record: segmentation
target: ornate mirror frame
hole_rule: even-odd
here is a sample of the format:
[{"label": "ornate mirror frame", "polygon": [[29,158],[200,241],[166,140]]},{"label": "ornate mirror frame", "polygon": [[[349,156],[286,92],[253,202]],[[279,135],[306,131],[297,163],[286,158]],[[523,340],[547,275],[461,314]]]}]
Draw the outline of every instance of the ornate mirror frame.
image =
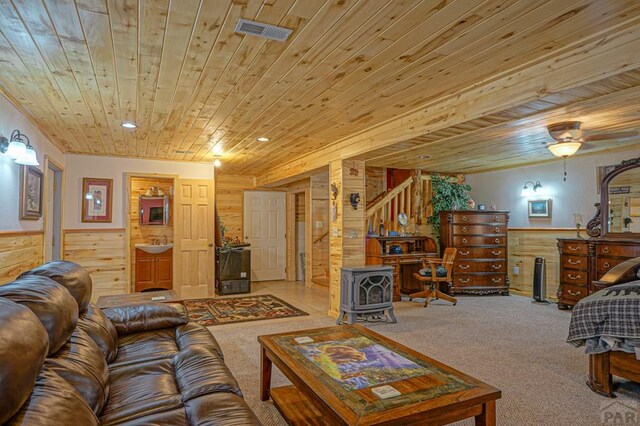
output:
[{"label": "ornate mirror frame", "polygon": [[601,198],[600,203],[595,204],[597,211],[594,217],[587,223],[587,234],[591,237],[600,237],[617,238],[636,239],[640,238],[640,233],[632,233],[628,232],[622,233],[609,232],[606,225],[609,220],[609,209],[601,206],[609,206],[609,185],[614,178],[626,171],[636,168],[640,168],[640,157],[623,161],[603,177],[600,186],[600,192]]}]

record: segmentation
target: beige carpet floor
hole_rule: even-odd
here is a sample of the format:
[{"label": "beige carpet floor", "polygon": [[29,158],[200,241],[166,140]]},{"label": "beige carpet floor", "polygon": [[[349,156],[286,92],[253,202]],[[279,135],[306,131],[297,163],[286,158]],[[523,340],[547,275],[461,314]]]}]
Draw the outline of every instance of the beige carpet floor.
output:
[{"label": "beige carpet floor", "polygon": [[[384,335],[501,389],[503,394],[497,405],[498,425],[601,425],[601,406],[612,401],[592,392],[585,384],[587,374],[588,360],[582,349],[577,349],[565,343],[571,312],[560,311],[553,305],[532,304],[528,298],[517,296],[488,296],[484,297],[461,297],[456,307],[439,300],[425,309],[418,301],[396,303],[397,324],[378,323],[367,326]],[[260,402],[259,397],[259,346],[256,339],[258,335],[333,325],[334,321],[327,316],[326,293],[306,289],[300,284],[273,283],[255,286],[258,293],[272,293],[310,314],[310,316],[217,326],[209,328],[222,345],[227,363],[240,384],[248,403],[265,425],[285,425],[283,420],[271,402]],[[618,379],[618,402],[640,406],[640,385]],[[273,385],[277,386],[289,383],[274,367]],[[473,420],[457,423],[471,426]]]}]

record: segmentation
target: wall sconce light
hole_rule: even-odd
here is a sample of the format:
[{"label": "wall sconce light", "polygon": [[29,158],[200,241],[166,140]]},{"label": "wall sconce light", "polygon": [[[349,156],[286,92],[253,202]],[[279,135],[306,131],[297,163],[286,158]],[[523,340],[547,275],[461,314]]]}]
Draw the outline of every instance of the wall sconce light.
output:
[{"label": "wall sconce light", "polygon": [[[521,196],[526,197],[530,196],[534,194],[540,189],[542,188],[542,186],[539,180],[534,183],[533,181],[529,181],[525,182],[524,186],[521,192]],[[531,184],[531,187],[529,187],[529,184]]]},{"label": "wall sconce light", "polygon": [[32,165],[36,166],[39,165],[35,150],[30,144],[29,138],[17,129],[13,131],[9,140],[4,137],[0,137],[0,152],[12,159],[18,164],[28,165]]},{"label": "wall sconce light", "polygon": [[221,164],[220,156],[218,155],[216,155],[213,164],[215,168],[220,167],[222,163]]}]

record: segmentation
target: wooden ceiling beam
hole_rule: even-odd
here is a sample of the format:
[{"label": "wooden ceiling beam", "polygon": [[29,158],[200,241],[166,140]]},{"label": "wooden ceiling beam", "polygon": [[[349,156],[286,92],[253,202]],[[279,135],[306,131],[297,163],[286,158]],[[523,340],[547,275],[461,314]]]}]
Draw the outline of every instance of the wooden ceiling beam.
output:
[{"label": "wooden ceiling beam", "polygon": [[294,179],[298,174],[319,168],[334,160],[354,157],[364,153],[467,121],[523,104],[529,101],[541,98],[551,93],[559,92],[640,67],[640,57],[634,53],[640,50],[640,20],[636,17],[608,34],[593,38],[558,57],[554,57],[530,67],[524,67],[493,81],[487,81],[463,92],[454,94],[446,99],[431,103],[416,111],[388,121],[371,129],[341,140],[314,152],[276,167],[258,176],[257,184],[261,186],[276,185]]}]

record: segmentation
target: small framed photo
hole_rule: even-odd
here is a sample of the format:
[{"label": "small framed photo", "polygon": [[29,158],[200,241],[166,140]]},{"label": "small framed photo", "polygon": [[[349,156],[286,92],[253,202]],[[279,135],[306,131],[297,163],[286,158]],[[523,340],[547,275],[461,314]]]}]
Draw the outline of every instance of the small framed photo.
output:
[{"label": "small framed photo", "polygon": [[528,200],[528,216],[531,218],[551,218],[551,199],[544,200]]},{"label": "small framed photo", "polygon": [[112,203],[113,179],[91,178],[83,178],[82,222],[112,222]]},{"label": "small framed photo", "polygon": [[39,220],[42,216],[43,204],[43,173],[37,168],[33,166],[22,166],[21,171],[20,209],[20,220]]}]

